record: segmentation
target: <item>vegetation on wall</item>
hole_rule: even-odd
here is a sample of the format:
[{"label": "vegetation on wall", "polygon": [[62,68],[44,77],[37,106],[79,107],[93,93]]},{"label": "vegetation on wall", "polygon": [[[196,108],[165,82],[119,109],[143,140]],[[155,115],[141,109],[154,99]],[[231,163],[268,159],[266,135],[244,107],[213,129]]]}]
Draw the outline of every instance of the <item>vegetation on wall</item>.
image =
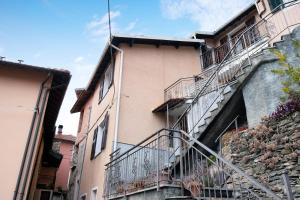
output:
[{"label": "vegetation on wall", "polygon": [[[284,54],[280,51],[276,49],[272,49],[271,51],[278,59],[281,66],[281,68],[279,69],[272,70],[272,72],[280,76],[285,78],[285,80],[281,82],[283,86],[282,89],[286,96],[283,97],[282,100],[285,101],[289,99],[293,99],[296,95],[296,97],[300,95],[300,66],[297,66],[288,62],[287,59],[287,55]],[[298,51],[300,50],[300,41],[298,40],[294,40],[293,43],[293,47],[296,52]],[[296,53],[294,57],[300,58],[300,54]]]},{"label": "vegetation on wall", "polygon": [[[285,94],[285,95],[281,97],[281,99],[283,103],[277,107],[275,111],[270,115],[270,118],[277,120],[281,119],[296,111],[300,111],[300,66],[298,66],[294,64],[289,63],[287,59],[287,56],[277,49],[272,49],[271,51],[278,59],[279,65],[280,63],[281,68],[273,70],[271,71],[274,73],[285,79],[281,82],[283,87],[282,86],[282,90]],[[291,43],[293,44],[294,52],[299,52],[300,48],[300,42],[299,40],[295,40]],[[300,59],[300,55],[299,53],[295,53],[295,57]]]}]

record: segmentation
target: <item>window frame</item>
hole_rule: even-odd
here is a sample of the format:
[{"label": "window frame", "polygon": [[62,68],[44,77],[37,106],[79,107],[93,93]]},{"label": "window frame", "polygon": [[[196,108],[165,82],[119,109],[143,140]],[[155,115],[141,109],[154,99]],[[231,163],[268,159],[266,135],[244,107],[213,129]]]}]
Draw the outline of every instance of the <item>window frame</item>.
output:
[{"label": "window frame", "polygon": [[280,3],[276,6],[274,8],[272,2],[275,0],[268,0],[269,7],[271,12],[273,12],[273,13],[278,11],[279,9],[280,11],[280,5],[284,5],[284,1],[282,0],[276,0],[274,1],[278,1],[282,2]]},{"label": "window frame", "polygon": [[83,197],[85,197],[85,199],[84,200],[87,200],[87,193],[82,193],[84,194],[81,194],[79,199],[82,200],[83,200]]},{"label": "window frame", "polygon": [[[104,118],[98,126],[94,129],[94,133],[92,143],[91,153],[90,158],[91,160],[95,159],[98,155],[100,155],[102,151],[106,148],[107,138],[108,130],[109,120],[109,116],[107,113]],[[97,145],[98,144],[100,146],[100,150],[96,151]],[[101,134],[101,141],[100,139],[98,140],[98,134]],[[99,129],[102,129],[102,132],[99,131]],[[99,143],[97,143],[98,141]]]},{"label": "window frame", "polygon": [[96,196],[95,200],[97,200],[98,194],[98,187],[95,187],[91,189],[91,198],[89,199],[93,200],[95,199],[92,199],[93,195],[93,192],[96,191]]},{"label": "window frame", "polygon": [[[99,88],[100,86],[99,92],[99,96],[98,103],[99,105],[108,93],[110,89],[111,85],[112,87],[114,76],[114,66],[111,64],[109,64],[104,71],[104,72],[101,76],[99,82]],[[110,77],[107,89],[107,91],[104,91],[105,88],[104,87],[105,82],[108,71],[108,70],[112,70],[110,72]]]}]

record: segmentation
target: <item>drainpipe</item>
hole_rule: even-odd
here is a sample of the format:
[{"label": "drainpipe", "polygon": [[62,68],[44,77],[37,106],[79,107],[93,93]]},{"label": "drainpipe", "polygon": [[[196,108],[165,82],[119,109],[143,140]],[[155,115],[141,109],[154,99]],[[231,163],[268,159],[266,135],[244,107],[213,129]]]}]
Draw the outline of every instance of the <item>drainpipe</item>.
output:
[{"label": "drainpipe", "polygon": [[38,119],[36,128],[35,129],[34,136],[32,144],[29,155],[28,164],[25,172],[24,181],[23,181],[20,193],[20,199],[23,200],[23,197],[26,185],[29,172],[30,168],[30,161],[32,160],[33,156],[33,155],[37,141],[41,123],[43,114],[44,114],[45,107],[47,99],[48,94],[51,89],[52,88],[48,88],[44,87],[45,91],[42,101],[41,110],[40,108],[39,114],[40,114]]},{"label": "drainpipe", "polygon": [[110,44],[113,48],[120,52],[121,61],[120,62],[119,79],[118,85],[117,102],[116,109],[115,122],[114,139],[113,151],[116,151],[117,149],[118,132],[119,126],[119,120],[120,106],[121,90],[122,80],[123,62],[123,57],[124,51],[121,49],[112,44]]},{"label": "drainpipe", "polygon": [[42,83],[40,87],[38,95],[36,104],[34,110],[34,112],[31,123],[27,139],[23,155],[20,168],[18,175],[17,181],[14,193],[13,199],[16,200],[18,193],[24,168],[25,162],[27,156],[29,145],[30,143],[33,130],[36,119],[39,106],[41,98],[44,88],[45,83],[49,80],[50,76],[50,72],[47,77]]}]

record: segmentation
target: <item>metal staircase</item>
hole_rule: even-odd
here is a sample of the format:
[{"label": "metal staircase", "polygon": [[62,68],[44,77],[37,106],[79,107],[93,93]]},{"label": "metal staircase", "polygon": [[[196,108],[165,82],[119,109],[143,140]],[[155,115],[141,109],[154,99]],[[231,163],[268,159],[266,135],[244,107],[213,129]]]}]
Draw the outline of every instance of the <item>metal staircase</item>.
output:
[{"label": "metal staircase", "polygon": [[[162,129],[140,143],[119,156],[106,165],[106,170],[105,189],[104,194],[107,199],[118,199],[138,193],[145,193],[150,190],[154,190],[158,192],[162,191],[164,187],[178,187],[181,191],[181,196],[170,194],[162,196],[165,199],[266,199],[264,198],[280,200],[280,198],[269,189],[232,164],[185,132],[168,129]],[[173,140],[173,145],[170,144]]]},{"label": "metal staircase", "polygon": [[[120,199],[141,193],[145,195],[150,191],[155,191],[161,194],[160,199],[188,199],[196,199],[200,200],[213,199],[273,199],[278,200],[282,199],[267,187],[216,153],[198,140],[201,135],[218,114],[226,105],[233,95],[251,76],[261,61],[263,45],[250,54],[246,45],[242,55],[236,56],[237,49],[238,45],[247,43],[247,35],[255,29],[258,30],[266,26],[267,21],[265,19],[250,27],[241,35],[223,59],[208,77],[201,79],[201,87],[196,90],[187,108],[173,125],[171,129],[162,129],[132,147],[123,153],[113,154],[110,162],[106,164],[104,196],[107,199]],[[165,187],[179,188],[181,195],[161,192]],[[206,98],[210,99],[205,108],[199,106]],[[235,59],[235,64],[228,68],[228,64],[231,59]],[[277,35],[262,42],[267,45]]]}]

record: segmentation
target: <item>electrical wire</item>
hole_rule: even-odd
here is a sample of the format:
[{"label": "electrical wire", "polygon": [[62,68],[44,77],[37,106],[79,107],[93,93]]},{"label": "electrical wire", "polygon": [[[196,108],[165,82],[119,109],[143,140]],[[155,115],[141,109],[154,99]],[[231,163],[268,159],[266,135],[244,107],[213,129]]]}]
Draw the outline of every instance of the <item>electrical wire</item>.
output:
[{"label": "electrical wire", "polygon": [[[110,0],[107,0],[107,5],[108,19],[109,35],[109,41],[110,55],[111,65],[113,68],[113,73],[112,71],[113,76],[114,76],[115,72],[115,68],[114,64],[113,53],[112,40],[112,36],[111,19],[110,4]],[[115,94],[115,82],[113,77],[112,78],[113,94],[111,102],[115,101],[114,100]]]}]

